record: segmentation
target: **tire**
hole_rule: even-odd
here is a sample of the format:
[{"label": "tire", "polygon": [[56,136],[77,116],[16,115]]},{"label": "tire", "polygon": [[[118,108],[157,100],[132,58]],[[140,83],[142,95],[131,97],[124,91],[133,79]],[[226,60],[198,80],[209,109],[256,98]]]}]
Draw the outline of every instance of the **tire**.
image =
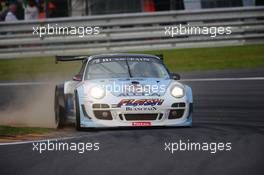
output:
[{"label": "tire", "polygon": [[65,118],[66,112],[64,107],[60,105],[59,101],[60,99],[58,98],[62,98],[62,100],[64,100],[63,97],[60,97],[59,90],[56,86],[55,93],[54,104],[55,116],[55,120],[56,128],[63,128],[65,122]]},{"label": "tire", "polygon": [[75,94],[75,103],[76,117],[76,122],[75,127],[76,125],[76,130],[81,131],[82,129],[80,125],[80,112],[79,103],[79,99],[78,94],[76,89]]}]

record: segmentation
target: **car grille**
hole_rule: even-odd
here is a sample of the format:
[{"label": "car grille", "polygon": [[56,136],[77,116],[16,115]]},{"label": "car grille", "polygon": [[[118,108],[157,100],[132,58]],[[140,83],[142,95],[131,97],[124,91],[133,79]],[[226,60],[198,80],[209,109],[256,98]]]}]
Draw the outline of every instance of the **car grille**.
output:
[{"label": "car grille", "polygon": [[109,108],[109,105],[108,104],[104,104],[94,103],[92,106],[92,108]]},{"label": "car grille", "polygon": [[127,121],[138,120],[156,120],[158,115],[159,114],[124,114],[124,116]]}]

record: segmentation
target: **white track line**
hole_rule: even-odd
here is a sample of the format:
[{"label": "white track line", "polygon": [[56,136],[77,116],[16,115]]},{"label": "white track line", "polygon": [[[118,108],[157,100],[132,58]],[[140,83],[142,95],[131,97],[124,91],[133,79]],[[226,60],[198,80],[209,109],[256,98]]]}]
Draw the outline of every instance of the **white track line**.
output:
[{"label": "white track line", "polygon": [[190,82],[195,81],[242,81],[257,80],[264,80],[264,77],[244,77],[240,78],[205,78],[189,79],[183,79],[179,81],[186,81]]},{"label": "white track line", "polygon": [[48,82],[12,82],[8,83],[0,83],[0,86],[18,86],[33,85],[38,85],[51,84]]},{"label": "white track line", "polygon": [[6,142],[0,143],[0,146],[9,145],[15,145],[26,144],[40,142],[55,141],[61,141],[66,140],[80,138],[84,136],[71,136],[73,137],[68,137],[54,138],[37,140],[20,141],[14,142]]},{"label": "white track line", "polygon": [[[241,78],[205,78],[189,79],[181,79],[180,81],[196,82],[197,81],[241,81],[258,80],[264,80],[264,77],[243,77]],[[11,82],[9,83],[0,83],[0,86],[17,86],[34,85],[42,85],[53,84],[49,82]]]}]

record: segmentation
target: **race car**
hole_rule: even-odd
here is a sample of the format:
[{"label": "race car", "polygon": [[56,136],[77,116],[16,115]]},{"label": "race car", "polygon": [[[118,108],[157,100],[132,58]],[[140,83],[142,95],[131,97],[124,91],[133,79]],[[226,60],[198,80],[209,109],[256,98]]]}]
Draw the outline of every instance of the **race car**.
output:
[{"label": "race car", "polygon": [[192,120],[193,100],[192,93],[192,89],[188,86],[179,82],[180,76],[175,73],[170,73],[164,64],[162,56],[143,54],[102,54],[90,56],[56,56],[56,62],[61,61],[82,61],[82,66],[80,72],[70,80],[56,86],[55,91],[55,118],[57,127],[60,128],[64,126],[68,123],[75,123],[76,129],[81,130],[87,128],[131,127],[162,126],[192,126]]}]

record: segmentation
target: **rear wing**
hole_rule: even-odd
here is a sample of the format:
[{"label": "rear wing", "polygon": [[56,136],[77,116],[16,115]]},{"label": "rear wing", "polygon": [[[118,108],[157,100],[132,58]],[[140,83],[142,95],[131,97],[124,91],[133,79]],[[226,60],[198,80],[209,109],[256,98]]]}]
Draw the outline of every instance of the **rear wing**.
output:
[{"label": "rear wing", "polygon": [[84,56],[83,56],[77,55],[79,56],[55,56],[55,61],[56,65],[59,61],[83,61],[89,57],[88,55]]},{"label": "rear wing", "polygon": [[163,54],[156,54],[155,56],[159,57],[161,61],[165,61],[164,60]]},{"label": "rear wing", "polygon": [[[55,61],[56,65],[59,61],[82,61],[86,60],[89,56],[90,55],[83,56],[79,55],[71,56],[60,56],[56,55],[55,57]],[[158,57],[161,61],[165,61],[164,60],[163,54],[158,54],[154,56]]]}]

